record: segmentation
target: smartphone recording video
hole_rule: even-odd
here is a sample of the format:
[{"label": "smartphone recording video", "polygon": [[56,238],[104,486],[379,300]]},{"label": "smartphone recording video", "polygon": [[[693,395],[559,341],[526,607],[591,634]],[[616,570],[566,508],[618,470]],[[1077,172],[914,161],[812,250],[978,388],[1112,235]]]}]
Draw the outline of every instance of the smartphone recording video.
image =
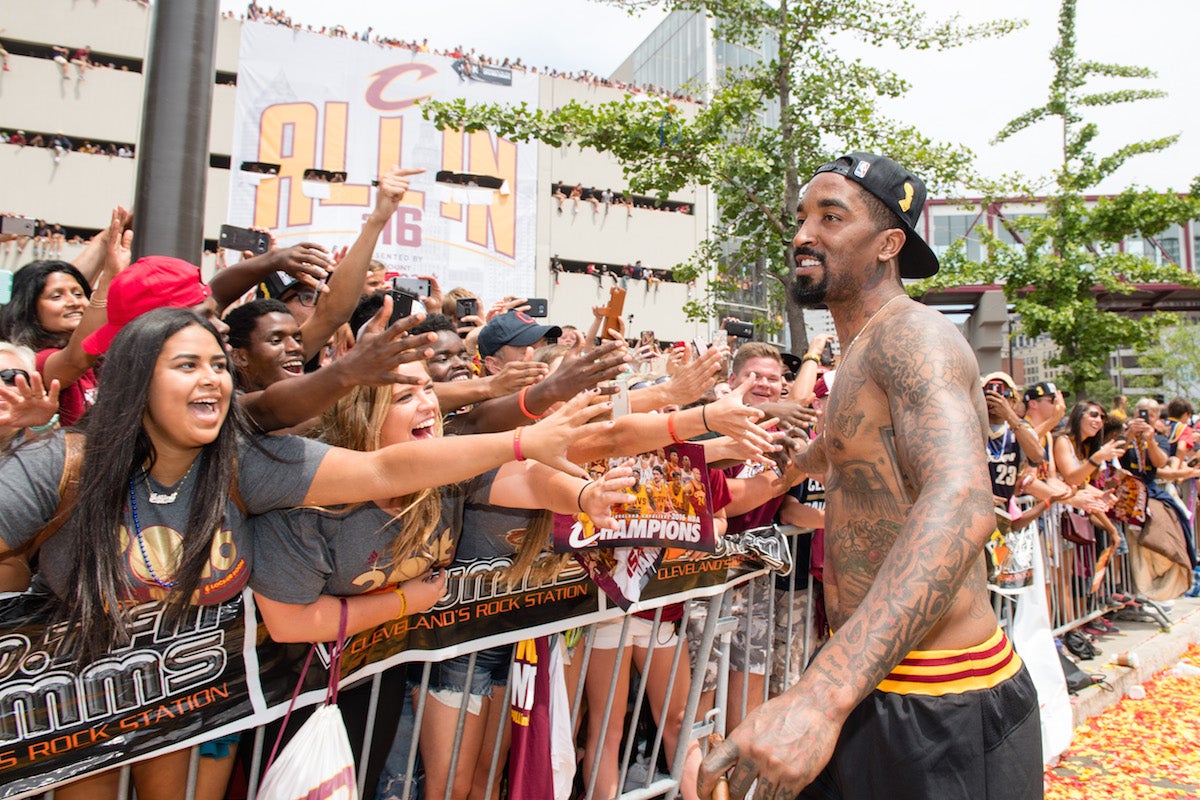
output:
[{"label": "smartphone recording video", "polygon": [[393,288],[388,293],[392,299],[393,305],[392,311],[388,322],[389,326],[398,320],[408,316],[412,313],[413,305],[418,298],[406,292]]},{"label": "smartphone recording video", "polygon": [[265,254],[270,248],[271,234],[227,224],[220,227],[218,243],[220,247],[241,252],[249,251],[255,255]]}]

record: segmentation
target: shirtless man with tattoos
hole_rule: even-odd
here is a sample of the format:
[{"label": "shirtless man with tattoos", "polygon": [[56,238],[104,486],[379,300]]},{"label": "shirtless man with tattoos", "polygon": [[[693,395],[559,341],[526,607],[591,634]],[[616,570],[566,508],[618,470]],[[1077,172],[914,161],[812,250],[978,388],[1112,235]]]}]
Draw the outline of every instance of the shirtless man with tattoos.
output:
[{"label": "shirtless man with tattoos", "polygon": [[995,525],[984,443],[988,427],[976,360],[962,335],[941,314],[906,298],[900,278],[932,276],[938,269],[937,257],[913,230],[925,203],[925,184],[890,158],[855,152],[819,168],[802,196],[795,239],[795,300],[803,305],[827,303],[844,349],[819,434],[799,459],[801,469],[827,484],[825,590],[832,636],[794,686],[760,707],[706,756],[697,779],[699,796],[707,799],[725,778],[733,800],[743,798],[756,779],[755,800],[814,798],[1012,799],[1042,797],[1042,767],[1037,696],[1027,672],[998,625],[988,598],[982,547]]}]

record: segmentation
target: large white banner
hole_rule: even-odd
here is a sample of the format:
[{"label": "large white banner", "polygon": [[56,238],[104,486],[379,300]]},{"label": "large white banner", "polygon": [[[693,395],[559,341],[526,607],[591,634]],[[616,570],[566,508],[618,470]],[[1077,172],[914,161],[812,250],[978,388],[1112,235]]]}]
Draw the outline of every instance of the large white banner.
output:
[{"label": "large white banner", "polygon": [[[413,179],[403,204],[379,240],[374,256],[400,276],[435,275],[446,289],[463,285],[491,301],[509,293],[527,297],[534,289],[537,145],[513,143],[485,133],[441,132],[423,118],[417,102],[428,97],[444,100],[461,97],[473,103],[537,103],[537,77],[435,55],[290,30],[280,26],[248,22],[242,26],[228,219],[232,224],[270,229],[282,247],[309,240],[331,247],[352,243],[375,201],[374,178],[393,165],[427,170]],[[480,187],[502,182],[497,190],[434,182],[438,171],[481,176]],[[317,183],[304,180],[305,171],[313,169],[345,174],[345,182]],[[277,177],[240,169],[246,161],[280,165]]]}]

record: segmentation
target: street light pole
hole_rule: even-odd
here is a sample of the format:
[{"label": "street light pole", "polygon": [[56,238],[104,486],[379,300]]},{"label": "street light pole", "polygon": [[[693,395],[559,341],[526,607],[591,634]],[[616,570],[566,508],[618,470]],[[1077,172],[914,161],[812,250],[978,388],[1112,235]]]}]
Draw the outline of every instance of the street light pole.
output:
[{"label": "street light pole", "polygon": [[151,254],[171,256],[199,264],[202,253],[209,138],[215,73],[215,53],[219,9],[217,0],[158,0],[153,5],[153,15],[145,74],[145,88],[135,189],[133,258]]}]

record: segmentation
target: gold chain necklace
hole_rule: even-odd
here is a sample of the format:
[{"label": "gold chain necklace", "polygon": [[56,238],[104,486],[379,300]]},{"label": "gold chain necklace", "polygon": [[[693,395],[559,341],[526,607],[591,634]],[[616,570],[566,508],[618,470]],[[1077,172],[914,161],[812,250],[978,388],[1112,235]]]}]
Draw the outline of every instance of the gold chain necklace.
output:
[{"label": "gold chain necklace", "polygon": [[874,312],[851,340],[844,351],[839,365],[848,360],[851,351],[854,345],[861,336],[871,324],[877,316],[893,302],[908,295],[903,293],[893,297]]}]

